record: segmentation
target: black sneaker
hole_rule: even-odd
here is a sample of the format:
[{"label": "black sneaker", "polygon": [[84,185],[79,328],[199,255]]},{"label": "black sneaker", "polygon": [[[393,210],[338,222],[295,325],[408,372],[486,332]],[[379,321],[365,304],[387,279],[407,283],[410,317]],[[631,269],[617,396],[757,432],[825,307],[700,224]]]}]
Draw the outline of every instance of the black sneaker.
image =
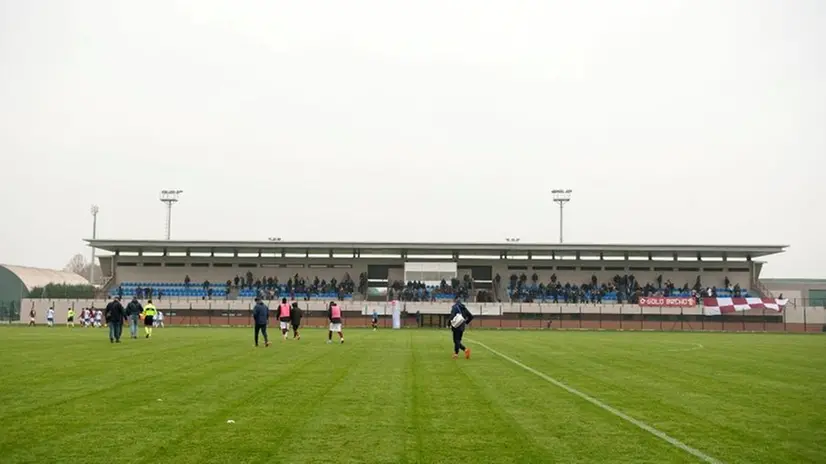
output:
[{"label": "black sneaker", "polygon": [[110,339],[110,343],[114,343],[114,339]]}]

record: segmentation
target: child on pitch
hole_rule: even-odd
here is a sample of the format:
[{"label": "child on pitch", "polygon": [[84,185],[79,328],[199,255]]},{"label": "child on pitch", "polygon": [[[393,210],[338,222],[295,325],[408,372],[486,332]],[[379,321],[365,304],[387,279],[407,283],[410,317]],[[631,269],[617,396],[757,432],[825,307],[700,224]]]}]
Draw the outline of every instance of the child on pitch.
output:
[{"label": "child on pitch", "polygon": [[54,313],[55,315],[54,307],[50,307],[47,311],[47,324],[49,327],[53,327],[54,323]]},{"label": "child on pitch", "polygon": [[341,309],[335,302],[331,302],[329,306],[328,313],[328,317],[330,321],[329,327],[328,340],[328,344],[332,343],[332,338],[333,332],[337,332],[339,336],[341,345],[344,341],[342,330],[342,318]]},{"label": "child on pitch", "polygon": [[286,298],[282,298],[281,304],[279,306],[278,311],[278,315],[280,323],[280,327],[282,334],[283,340],[287,340],[291,321],[291,314],[290,316],[291,308],[287,302]]},{"label": "child on pitch", "polygon": [[462,344],[462,339],[465,328],[471,321],[473,317],[469,310],[464,305],[459,298],[456,298],[455,303],[452,307],[449,318],[451,329],[453,335],[454,349],[453,359],[457,359],[460,350],[464,352],[466,360],[470,358],[471,350]]}]

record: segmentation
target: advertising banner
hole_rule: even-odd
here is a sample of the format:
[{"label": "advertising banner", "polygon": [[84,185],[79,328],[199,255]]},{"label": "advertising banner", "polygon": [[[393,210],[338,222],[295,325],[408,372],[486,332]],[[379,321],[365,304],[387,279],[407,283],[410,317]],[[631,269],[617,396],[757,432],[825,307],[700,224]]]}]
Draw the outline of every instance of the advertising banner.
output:
[{"label": "advertising banner", "polygon": [[696,306],[696,300],[692,297],[640,297],[639,302],[639,306],[644,307],[692,307]]}]

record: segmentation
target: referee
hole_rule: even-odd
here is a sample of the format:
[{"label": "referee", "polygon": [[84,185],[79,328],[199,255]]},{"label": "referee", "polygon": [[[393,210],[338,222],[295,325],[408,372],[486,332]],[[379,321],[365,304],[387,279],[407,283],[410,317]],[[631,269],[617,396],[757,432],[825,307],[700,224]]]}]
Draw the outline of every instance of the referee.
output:
[{"label": "referee", "polygon": [[148,339],[151,337],[153,328],[153,322],[154,318],[157,313],[157,309],[153,304],[151,299],[149,299],[143,309],[144,320],[146,337]]}]

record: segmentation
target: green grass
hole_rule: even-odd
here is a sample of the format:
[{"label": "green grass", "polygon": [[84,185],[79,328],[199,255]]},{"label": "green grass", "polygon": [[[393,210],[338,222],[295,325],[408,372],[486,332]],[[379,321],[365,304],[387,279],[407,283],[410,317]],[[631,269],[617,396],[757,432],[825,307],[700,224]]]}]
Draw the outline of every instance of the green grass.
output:
[{"label": "green grass", "polygon": [[[473,359],[452,361],[450,332],[434,330],[346,330],[346,345],[325,345],[326,332],[308,329],[300,342],[275,340],[273,348],[252,348],[251,329],[169,328],[155,331],[155,337],[110,346],[104,329],[0,328],[0,463],[253,463],[354,462],[377,463],[549,463],[596,462],[629,463],[700,462],[695,457],[471,342]],[[720,461],[749,463],[826,462],[826,336],[808,335],[490,331],[476,330],[466,335],[609,405]]]}]

